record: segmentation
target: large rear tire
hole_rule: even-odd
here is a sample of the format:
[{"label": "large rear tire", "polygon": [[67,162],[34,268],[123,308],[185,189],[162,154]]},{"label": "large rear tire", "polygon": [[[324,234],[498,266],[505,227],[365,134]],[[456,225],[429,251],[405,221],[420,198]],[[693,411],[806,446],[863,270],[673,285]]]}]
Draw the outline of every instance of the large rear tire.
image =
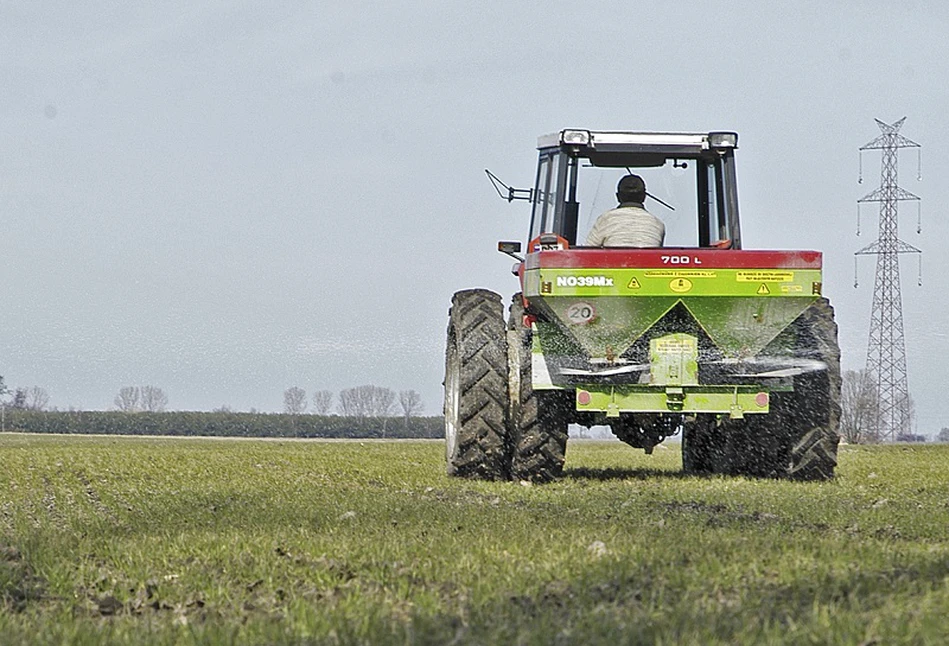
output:
[{"label": "large rear tire", "polygon": [[565,457],[572,400],[570,392],[555,390],[535,391],[532,386],[532,362],[531,358],[532,336],[531,330],[523,325],[524,308],[521,294],[515,294],[511,305],[508,326],[508,347],[511,376],[511,475],[513,479],[540,482],[550,481],[562,475]]},{"label": "large rear tire", "polygon": [[776,392],[771,395],[770,413],[763,415],[750,415],[741,426],[740,436],[745,449],[737,456],[732,471],[744,475],[786,478],[798,480],[827,480],[832,478],[837,463],[840,411],[840,356],[833,310],[827,299],[820,298],[796,320],[788,331],[793,337],[794,354],[798,358],[816,359],[826,364],[826,369],[802,374],[794,377],[793,392]]},{"label": "large rear tire", "polygon": [[508,393],[508,365],[503,307],[500,296],[487,290],[476,289],[457,292],[453,297],[449,318],[446,360],[444,411],[446,434],[447,475],[489,480],[507,479],[509,472],[507,425]]},{"label": "large rear tire", "polygon": [[783,476],[801,480],[825,480],[833,478],[836,465],[839,440],[841,378],[840,371],[840,351],[838,343],[838,329],[834,319],[834,311],[828,300],[821,297],[797,320],[801,351],[822,361],[827,365],[826,371],[805,374],[795,379],[795,390],[787,400],[779,398],[779,403],[785,411],[785,417],[794,420],[795,433],[791,436]]},{"label": "large rear tire", "polygon": [[714,415],[697,415],[692,418],[686,418],[683,429],[682,446],[682,453],[683,471],[688,474],[710,474],[715,472],[716,458],[716,438],[715,431],[716,421]]}]

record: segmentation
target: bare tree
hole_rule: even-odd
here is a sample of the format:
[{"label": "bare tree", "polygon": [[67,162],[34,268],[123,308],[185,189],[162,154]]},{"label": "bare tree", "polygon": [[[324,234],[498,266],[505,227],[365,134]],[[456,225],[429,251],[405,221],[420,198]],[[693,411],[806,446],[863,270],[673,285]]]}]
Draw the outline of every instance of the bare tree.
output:
[{"label": "bare tree", "polygon": [[334,392],[327,390],[322,390],[314,392],[312,399],[313,408],[318,415],[328,415],[330,410],[331,410],[334,397]]},{"label": "bare tree", "polygon": [[135,386],[126,386],[121,388],[114,400],[115,407],[121,411],[131,413],[139,411],[141,393],[139,388]]},{"label": "bare tree", "polygon": [[395,393],[391,389],[372,385],[366,385],[342,390],[339,394],[339,410],[344,416],[365,417],[385,417],[391,415],[394,409]]},{"label": "bare tree", "polygon": [[49,395],[45,388],[34,386],[26,391],[26,408],[34,410],[41,411],[45,409],[49,403]]},{"label": "bare tree", "polygon": [[949,427],[943,427],[939,432],[936,438],[938,442],[949,442]]},{"label": "bare tree", "polygon": [[22,410],[27,408],[27,388],[18,387],[13,392],[13,396],[10,408]]},{"label": "bare tree", "polygon": [[0,376],[0,431],[5,431],[5,417],[7,402],[1,398],[10,393],[9,389],[6,387],[3,376]]},{"label": "bare tree", "polygon": [[380,417],[390,416],[393,412],[395,404],[394,404],[396,395],[391,389],[383,387],[373,387],[372,404],[372,412],[373,416]]},{"label": "bare tree", "polygon": [[415,390],[399,391],[399,403],[402,409],[404,416],[406,429],[408,427],[410,418],[418,414],[422,411],[423,407],[420,395]]},{"label": "bare tree", "polygon": [[284,390],[284,409],[287,414],[294,415],[298,415],[304,413],[307,406],[306,393],[302,388],[296,387],[292,387]]},{"label": "bare tree", "polygon": [[916,434],[916,421],[917,417],[915,401],[913,399],[911,395],[907,394],[905,398],[901,402],[901,407],[904,412],[904,417],[905,427],[903,432],[912,435]]},{"label": "bare tree", "polygon": [[148,412],[163,412],[166,408],[168,404],[168,396],[161,388],[149,385],[141,387],[140,391],[141,397],[141,410]]},{"label": "bare tree", "polygon": [[364,399],[360,397],[358,388],[348,388],[340,391],[338,408],[340,413],[344,416],[353,417],[368,417],[367,403]]},{"label": "bare tree", "polygon": [[842,374],[841,403],[841,422],[840,429],[844,440],[850,443],[862,443],[875,442],[879,440],[875,433],[876,421],[879,414],[879,394],[870,374],[865,370],[854,371],[849,369]]}]

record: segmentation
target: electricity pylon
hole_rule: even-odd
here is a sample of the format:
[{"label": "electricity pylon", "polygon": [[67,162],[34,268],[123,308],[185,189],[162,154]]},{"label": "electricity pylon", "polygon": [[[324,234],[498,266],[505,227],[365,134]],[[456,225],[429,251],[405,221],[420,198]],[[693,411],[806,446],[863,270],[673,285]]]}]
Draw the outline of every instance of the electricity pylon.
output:
[{"label": "electricity pylon", "polygon": [[922,254],[921,250],[902,241],[898,236],[898,201],[920,201],[919,197],[898,186],[898,149],[921,147],[898,133],[906,117],[892,124],[887,124],[875,119],[883,134],[860,148],[861,153],[867,150],[882,150],[881,185],[858,201],[858,235],[859,231],[859,203],[880,202],[879,238],[854,254],[856,255],[877,255],[873,302],[869,332],[866,367],[871,383],[875,385],[878,394],[879,408],[877,415],[871,415],[870,435],[884,441],[896,439],[899,435],[910,432],[910,413],[900,279],[899,255],[909,253]]}]

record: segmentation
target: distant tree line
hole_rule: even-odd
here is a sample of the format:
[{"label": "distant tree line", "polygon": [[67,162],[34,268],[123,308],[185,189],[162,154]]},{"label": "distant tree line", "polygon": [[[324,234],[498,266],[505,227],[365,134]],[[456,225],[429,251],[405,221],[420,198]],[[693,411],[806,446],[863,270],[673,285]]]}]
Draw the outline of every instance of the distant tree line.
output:
[{"label": "distant tree line", "polygon": [[[127,386],[120,389],[113,402],[117,410],[124,412],[161,412],[167,409],[169,398],[162,388],[150,385],[144,386]],[[41,386],[19,387],[11,390],[6,387],[2,376],[0,376],[0,398],[6,395],[10,397],[9,401],[3,402],[6,407],[16,410],[23,410],[44,411],[48,407],[50,399],[48,391]]]},{"label": "distant tree line", "polygon": [[[415,390],[405,390],[398,393],[388,388],[374,385],[364,385],[341,390],[338,395],[337,413],[343,417],[361,419],[373,419],[381,421],[382,436],[394,437],[388,425],[396,410],[396,400],[401,410],[402,427],[409,430],[410,420],[420,415],[423,409],[422,399]],[[290,415],[305,415],[307,408],[307,395],[305,389],[296,386],[284,390],[284,413]],[[327,390],[319,390],[313,393],[312,402],[313,411],[318,415],[327,416],[333,408],[334,392]]]},{"label": "distant tree line", "polygon": [[5,418],[5,430],[38,433],[128,435],[315,438],[439,438],[444,436],[443,417],[413,417],[406,423],[402,417],[373,418],[361,417],[251,413],[222,411],[210,412],[139,412],[133,415],[120,411],[39,411],[24,409],[8,409]]},{"label": "distant tree line", "polygon": [[[424,408],[420,395],[414,390],[405,390],[398,393],[388,388],[371,385],[365,385],[341,390],[337,396],[331,390],[319,390],[314,392],[312,398],[312,412],[318,416],[328,416],[336,414],[346,417],[386,419],[396,415],[396,401],[401,411],[401,417],[407,426],[411,418],[420,416]],[[126,413],[166,412],[170,398],[162,388],[152,385],[121,387],[113,400],[115,410]],[[43,411],[48,407],[50,398],[46,389],[38,386],[8,389],[0,375],[0,403],[9,409]],[[284,390],[284,412],[289,415],[305,415],[308,407],[307,394],[304,389],[295,386]],[[230,406],[224,405],[213,412],[227,413],[232,412]],[[336,411],[333,413],[333,404],[338,401]],[[4,400],[9,395],[9,401]]]},{"label": "distant tree line", "polygon": [[[413,390],[400,391],[398,395],[391,389],[374,385],[365,385],[341,390],[338,395],[337,413],[343,416],[364,418],[369,417],[382,418],[392,416],[396,408],[396,401],[404,419],[418,416],[424,408],[419,394]],[[307,395],[305,389],[295,386],[284,390],[284,412],[293,415],[305,414],[307,408]],[[312,411],[319,415],[328,415],[333,408],[334,392],[327,390],[315,391],[312,398]]]},{"label": "distant tree line", "polygon": [[37,386],[27,387],[18,387],[12,390],[8,389],[5,384],[3,377],[0,375],[0,398],[10,395],[10,400],[2,404],[12,409],[23,410],[33,410],[42,411],[48,406],[49,400],[49,395],[45,388]]}]

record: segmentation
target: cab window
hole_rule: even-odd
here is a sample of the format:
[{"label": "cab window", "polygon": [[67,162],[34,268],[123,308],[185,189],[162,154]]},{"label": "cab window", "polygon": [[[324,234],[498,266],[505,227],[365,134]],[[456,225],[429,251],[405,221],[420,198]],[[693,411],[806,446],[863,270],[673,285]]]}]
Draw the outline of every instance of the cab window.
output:
[{"label": "cab window", "polygon": [[566,165],[563,162],[564,156],[557,151],[551,152],[542,152],[539,160],[533,200],[533,205],[530,235],[531,240],[544,233],[554,232],[555,228],[555,223],[558,219],[558,212],[562,207]]}]

